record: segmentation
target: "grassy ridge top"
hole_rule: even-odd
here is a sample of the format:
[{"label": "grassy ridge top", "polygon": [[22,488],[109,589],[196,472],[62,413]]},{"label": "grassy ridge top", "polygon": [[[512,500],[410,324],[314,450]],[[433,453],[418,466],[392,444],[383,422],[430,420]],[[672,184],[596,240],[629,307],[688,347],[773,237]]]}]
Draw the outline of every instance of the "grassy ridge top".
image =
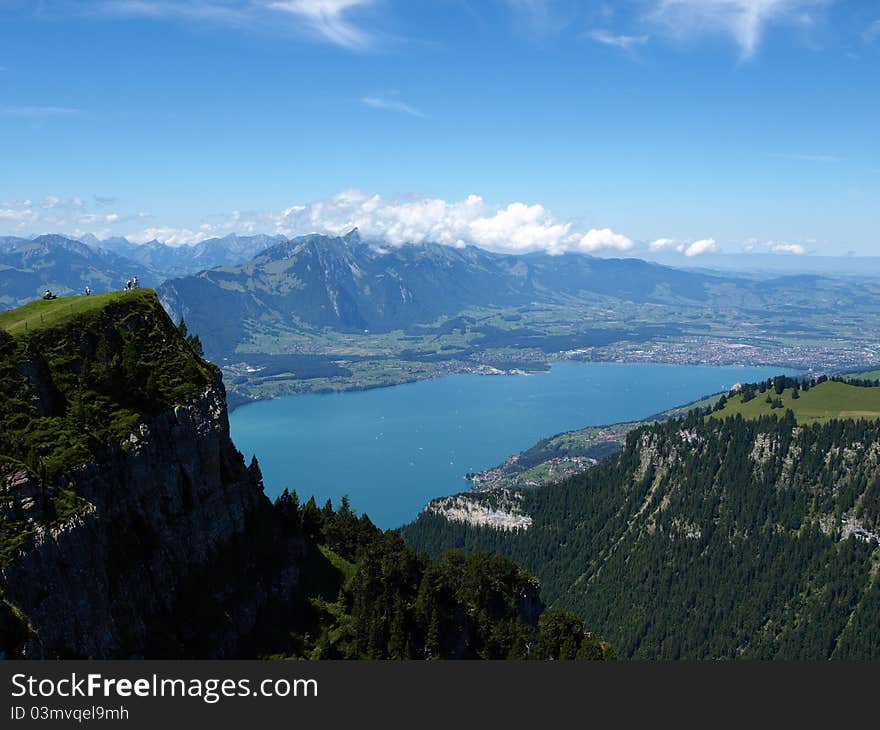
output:
[{"label": "grassy ridge top", "polygon": [[83,297],[68,297],[47,301],[40,300],[0,314],[0,456],[18,459],[33,468],[38,464],[53,474],[88,460],[97,448],[127,436],[139,421],[204,392],[216,375],[216,368],[198,355],[167,316],[153,290],[144,289]]},{"label": "grassy ridge top", "polygon": [[[710,418],[726,418],[740,415],[747,419],[757,419],[764,416],[782,416],[788,410],[792,411],[799,424],[823,423],[835,419],[880,419],[880,388],[861,387],[842,382],[828,381],[813,386],[808,391],[800,390],[798,399],[793,397],[794,389],[788,388],[778,395],[771,390],[766,393],[759,393],[751,400],[744,402],[742,394],[729,398],[724,408],[712,414]],[[771,400],[780,399],[782,408],[767,402],[768,395]]]},{"label": "grassy ridge top", "polygon": [[44,329],[67,325],[78,318],[99,313],[109,304],[120,302],[138,303],[142,304],[157,298],[153,289],[141,289],[112,292],[90,296],[74,296],[62,297],[52,300],[36,300],[15,309],[0,312],[0,327],[13,334],[20,335]]}]

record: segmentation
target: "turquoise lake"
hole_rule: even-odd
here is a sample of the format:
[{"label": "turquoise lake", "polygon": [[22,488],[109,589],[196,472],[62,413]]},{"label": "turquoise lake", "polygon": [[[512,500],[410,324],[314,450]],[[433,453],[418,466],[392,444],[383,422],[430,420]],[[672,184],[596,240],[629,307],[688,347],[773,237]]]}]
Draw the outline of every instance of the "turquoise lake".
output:
[{"label": "turquoise lake", "polygon": [[319,395],[298,395],[240,406],[230,417],[233,440],[248,460],[255,453],[262,468],[267,494],[274,499],[285,487],[295,489],[303,500],[314,494],[320,506],[330,497],[336,505],[347,494],[355,511],[366,513],[381,528],[393,528],[412,520],[430,499],[468,489],[464,474],[497,465],[510,455],[529,447],[544,437],[587,426],[638,420],[731,387],[735,382],[754,382],[781,373],[778,368],[680,366],[648,364],[570,363],[555,364],[548,373],[524,376],[461,375],[366,391]]}]

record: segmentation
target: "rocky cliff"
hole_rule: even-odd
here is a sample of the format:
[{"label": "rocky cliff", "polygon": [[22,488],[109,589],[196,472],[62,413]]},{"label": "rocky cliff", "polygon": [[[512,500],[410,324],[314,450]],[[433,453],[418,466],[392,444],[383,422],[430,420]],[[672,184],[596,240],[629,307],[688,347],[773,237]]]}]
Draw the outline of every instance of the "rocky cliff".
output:
[{"label": "rocky cliff", "polygon": [[[0,568],[4,653],[32,658],[59,657],[227,656],[244,654],[268,605],[281,605],[295,593],[297,572],[293,559],[300,545],[271,536],[271,506],[263,493],[260,471],[255,461],[249,468],[230,440],[224,389],[219,375],[190,353],[152,295],[101,310],[99,318],[64,322],[64,337],[41,330],[7,343],[5,395],[35,406],[18,425],[18,454],[9,454],[10,430],[0,469],[0,507],[4,552]],[[127,434],[104,443],[88,443],[88,459],[56,453],[63,443],[49,449],[33,435],[42,428],[54,430],[61,443],[80,433],[69,424],[77,411],[67,375],[99,367],[86,352],[126,331],[140,346],[139,358],[162,355],[151,346],[154,331],[165,344],[173,343],[200,373],[207,374],[189,396],[150,413],[136,411]],[[120,405],[97,376],[84,386]],[[50,341],[59,345],[65,357],[43,345]],[[162,402],[161,385],[156,387],[155,403]],[[119,419],[119,412],[91,416]],[[131,310],[146,307],[133,322]]]}]

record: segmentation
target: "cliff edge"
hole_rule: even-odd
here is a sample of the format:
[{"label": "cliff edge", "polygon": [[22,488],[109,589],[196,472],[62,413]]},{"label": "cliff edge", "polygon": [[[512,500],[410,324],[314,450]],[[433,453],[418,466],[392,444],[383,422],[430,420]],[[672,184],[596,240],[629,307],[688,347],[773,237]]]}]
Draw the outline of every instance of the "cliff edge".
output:
[{"label": "cliff edge", "polygon": [[169,319],[151,290],[34,303],[0,318],[0,518],[0,635],[5,655],[29,657],[224,656],[241,654],[270,596],[289,599],[296,586],[296,568],[270,569],[260,550],[267,540],[257,529],[271,520],[271,505],[264,495],[258,466],[248,467],[230,439],[224,388],[217,368],[206,362]]}]

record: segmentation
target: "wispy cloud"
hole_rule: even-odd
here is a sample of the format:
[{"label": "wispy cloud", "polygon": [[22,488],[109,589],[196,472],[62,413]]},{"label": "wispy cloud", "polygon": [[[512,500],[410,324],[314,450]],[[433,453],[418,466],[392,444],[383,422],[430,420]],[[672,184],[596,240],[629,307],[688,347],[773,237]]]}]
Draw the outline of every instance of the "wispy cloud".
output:
[{"label": "wispy cloud", "polygon": [[77,196],[69,199],[61,198],[57,196],[49,195],[43,201],[41,205],[42,208],[52,210],[72,208],[84,208],[84,203],[82,198]]},{"label": "wispy cloud", "polygon": [[871,44],[880,39],[880,18],[869,25],[862,34],[862,37],[865,43]]},{"label": "wispy cloud", "polygon": [[516,25],[520,29],[533,36],[545,36],[560,31],[571,23],[571,17],[559,8],[554,0],[503,0],[511,12]]},{"label": "wispy cloud", "polygon": [[678,245],[675,239],[667,238],[659,238],[649,243],[649,251],[656,252],[670,250],[675,250]]},{"label": "wispy cloud", "polygon": [[401,113],[420,118],[424,118],[426,115],[418,109],[398,99],[373,96],[368,96],[361,99],[362,103],[372,108],[391,111]]},{"label": "wispy cloud", "polygon": [[215,0],[104,0],[106,1],[90,9],[91,13],[117,15],[129,15],[160,19],[165,18],[175,18],[208,21],[230,24],[243,24],[247,23],[255,7],[246,2]]},{"label": "wispy cloud", "polygon": [[83,113],[81,109],[67,107],[49,106],[0,106],[0,116],[7,117],[36,120],[52,118],[76,116]]},{"label": "wispy cloud", "polygon": [[[809,251],[806,244],[802,243],[779,242],[771,240],[762,241],[758,239],[752,238],[743,243],[742,250],[745,253],[750,253],[765,254],[769,253],[801,256],[806,255]],[[806,243],[815,243],[815,241],[809,241]]]},{"label": "wispy cloud", "polygon": [[149,214],[120,212],[108,210],[94,210],[85,197],[81,196],[66,197],[57,195],[47,195],[37,202],[30,198],[7,201],[0,201],[0,233],[8,233],[24,236],[51,231],[81,235],[87,232],[102,235],[108,235],[118,231],[120,225],[149,218]]},{"label": "wispy cloud", "polygon": [[800,244],[795,244],[782,243],[780,244],[776,244],[772,246],[772,252],[779,253],[797,255],[806,255],[806,248]]},{"label": "wispy cloud", "polygon": [[279,19],[286,18],[293,22],[294,27],[334,44],[352,50],[365,50],[375,46],[376,36],[360,25],[355,18],[358,12],[374,5],[374,0],[107,0],[94,11],[104,14],[128,15],[152,18],[212,22],[242,28],[279,28]]},{"label": "wispy cloud", "polygon": [[813,11],[830,4],[834,0],[653,0],[654,6],[648,16],[649,20],[662,26],[671,34],[677,37],[694,37],[710,33],[721,33],[731,36],[739,46],[742,58],[747,60],[757,52],[770,24],[786,24],[807,27],[814,22]]},{"label": "wispy cloud", "polygon": [[615,34],[605,30],[594,30],[588,35],[596,42],[628,51],[647,42],[649,38],[648,35],[635,35]]},{"label": "wispy cloud", "polygon": [[352,17],[355,11],[372,5],[372,0],[279,0],[269,3],[268,7],[293,15],[301,19],[315,32],[330,42],[350,49],[361,50],[372,47],[374,43],[373,36],[355,23]]}]

